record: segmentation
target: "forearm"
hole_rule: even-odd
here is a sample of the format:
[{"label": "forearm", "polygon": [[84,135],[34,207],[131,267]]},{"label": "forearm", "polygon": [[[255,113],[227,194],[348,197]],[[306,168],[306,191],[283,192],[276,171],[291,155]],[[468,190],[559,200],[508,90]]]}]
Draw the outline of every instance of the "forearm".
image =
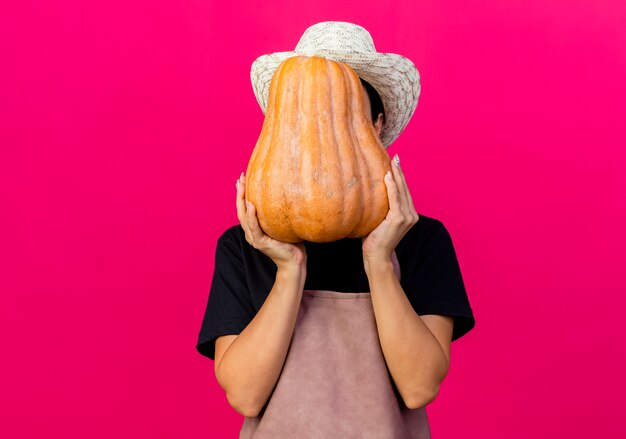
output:
[{"label": "forearm", "polygon": [[283,366],[292,336],[299,308],[306,275],[306,267],[278,268],[275,283],[261,308],[249,324],[230,345],[224,354],[216,374],[221,387],[225,390],[230,404],[246,416],[255,416],[261,409],[269,397],[275,386]]},{"label": "forearm", "polygon": [[380,262],[365,264],[369,281],[373,306],[382,350],[391,375],[407,407],[418,408],[426,405],[434,399],[447,372],[447,361],[443,350],[437,339],[415,311],[402,288],[393,268],[391,260]]}]

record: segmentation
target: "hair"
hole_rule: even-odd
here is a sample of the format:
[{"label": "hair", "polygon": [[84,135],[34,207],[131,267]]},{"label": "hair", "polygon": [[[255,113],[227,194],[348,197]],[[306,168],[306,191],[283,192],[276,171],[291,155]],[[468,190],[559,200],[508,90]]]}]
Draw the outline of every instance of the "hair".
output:
[{"label": "hair", "polygon": [[371,115],[372,123],[375,123],[379,113],[383,113],[383,123],[384,125],[385,117],[384,107],[382,101],[379,94],[373,86],[366,81],[360,77],[361,82],[364,86],[367,91],[371,106]]}]

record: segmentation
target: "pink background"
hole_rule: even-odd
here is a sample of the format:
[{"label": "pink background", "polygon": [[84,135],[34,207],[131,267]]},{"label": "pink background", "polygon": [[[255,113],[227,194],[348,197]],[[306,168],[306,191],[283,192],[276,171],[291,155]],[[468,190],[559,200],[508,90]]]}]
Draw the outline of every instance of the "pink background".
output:
[{"label": "pink background", "polygon": [[236,437],[242,418],[230,408],[214,377],[213,364],[194,349],[210,286],[216,237],[236,222],[234,179],[245,169],[264,119],[249,84],[251,62],[263,53],[293,49],[305,28],[318,21],[341,20],[358,23],[370,30],[379,51],[401,53],[415,62],[422,76],[422,94],[415,116],[388,153],[399,153],[418,212],[441,219],[451,232],[477,322],[474,331],[453,344],[451,369],[438,397],[428,408],[434,438],[551,438],[624,437],[623,414],[625,338],[623,334],[626,202],[624,104],[626,96],[626,7],[619,1],[555,1],[535,0],[488,2],[447,1],[427,2],[292,2],[120,1],[98,2],[21,1],[3,5],[0,14],[0,180],[0,326],[2,353],[0,381],[0,436],[10,438],[183,438]]}]

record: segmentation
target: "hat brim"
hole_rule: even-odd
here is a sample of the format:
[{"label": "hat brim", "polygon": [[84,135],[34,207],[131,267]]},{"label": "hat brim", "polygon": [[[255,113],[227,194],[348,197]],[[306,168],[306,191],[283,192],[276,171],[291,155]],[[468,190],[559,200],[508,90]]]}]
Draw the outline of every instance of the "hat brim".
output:
[{"label": "hat brim", "polygon": [[276,52],[258,57],[252,64],[250,74],[254,92],[257,100],[265,115],[270,83],[275,71],[285,59],[295,56],[318,56],[346,63],[363,79],[372,85],[380,95],[385,111],[385,122],[380,132],[381,143],[387,148],[394,142],[405,128],[416,110],[421,89],[419,72],[411,60],[401,55],[392,53],[370,53],[341,51],[324,49],[318,49],[314,52],[300,52],[294,51]]}]

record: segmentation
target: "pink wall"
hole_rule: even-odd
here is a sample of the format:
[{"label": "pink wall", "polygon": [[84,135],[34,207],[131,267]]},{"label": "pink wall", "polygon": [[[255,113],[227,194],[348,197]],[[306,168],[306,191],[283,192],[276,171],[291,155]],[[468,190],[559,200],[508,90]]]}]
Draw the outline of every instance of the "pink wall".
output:
[{"label": "pink wall", "polygon": [[399,153],[418,212],[441,219],[452,234],[477,322],[474,331],[453,345],[452,369],[429,411],[434,438],[550,438],[625,437],[622,416],[625,385],[623,324],[626,199],[624,105],[626,98],[626,7],[618,1],[503,1],[373,2],[260,2],[152,1],[22,1],[3,6],[0,15],[0,114],[0,327],[2,351],[0,382],[0,436],[14,438],[185,438],[236,437],[242,418],[230,408],[213,375],[213,362],[196,353],[195,344],[210,285],[216,237],[236,221],[234,181],[246,164],[263,122],[251,88],[248,68],[261,53],[292,49],[306,27],[323,19],[353,21],[369,29],[379,50],[400,53],[413,60],[422,74],[422,94],[415,116],[389,153]]}]

